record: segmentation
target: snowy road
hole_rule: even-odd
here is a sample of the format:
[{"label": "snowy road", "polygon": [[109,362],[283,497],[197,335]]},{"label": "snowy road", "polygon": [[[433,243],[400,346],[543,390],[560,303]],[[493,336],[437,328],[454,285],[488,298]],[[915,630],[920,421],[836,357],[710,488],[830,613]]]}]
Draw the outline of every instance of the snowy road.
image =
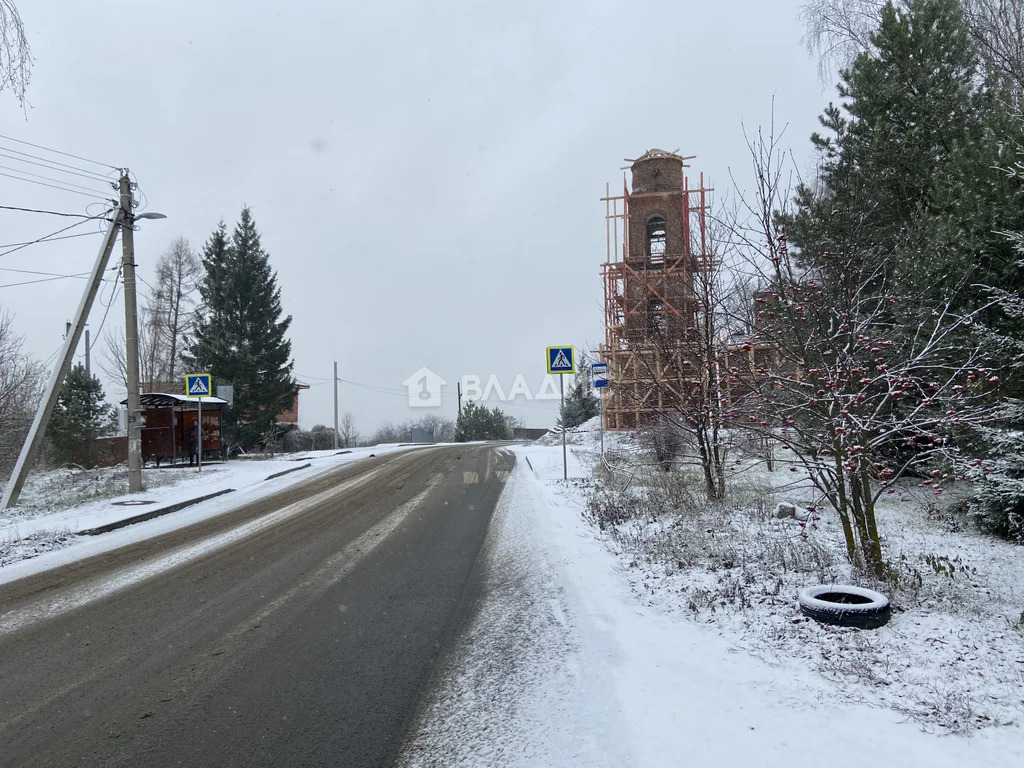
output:
[{"label": "snowy road", "polygon": [[197,524],[115,551],[0,586],[0,765],[246,765],[385,765],[395,756],[434,662],[461,625],[489,521],[514,459],[500,448],[466,446],[379,457],[355,464]]}]

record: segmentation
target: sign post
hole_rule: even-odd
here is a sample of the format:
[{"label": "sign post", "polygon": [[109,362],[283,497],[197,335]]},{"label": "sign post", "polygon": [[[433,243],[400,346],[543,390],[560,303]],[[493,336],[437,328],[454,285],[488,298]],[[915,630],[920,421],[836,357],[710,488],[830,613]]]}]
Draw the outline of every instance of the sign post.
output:
[{"label": "sign post", "polygon": [[600,440],[600,445],[601,455],[604,456],[604,434],[603,411],[603,391],[600,391],[608,387],[607,363],[593,363],[591,366],[592,382],[593,388],[599,390]]},{"label": "sign post", "polygon": [[197,471],[201,472],[203,443],[202,414],[202,399],[211,395],[211,375],[207,373],[195,373],[185,375],[185,394],[187,398],[198,400],[197,422],[196,427],[197,433],[196,437],[197,443]]},{"label": "sign post", "polygon": [[[574,348],[570,346],[550,346],[546,348],[547,354],[547,374],[558,374],[560,383],[561,405],[560,416],[564,417],[564,374],[575,374],[574,355]],[[566,429],[563,417],[562,420],[563,475],[563,479],[567,480],[567,462]]]}]

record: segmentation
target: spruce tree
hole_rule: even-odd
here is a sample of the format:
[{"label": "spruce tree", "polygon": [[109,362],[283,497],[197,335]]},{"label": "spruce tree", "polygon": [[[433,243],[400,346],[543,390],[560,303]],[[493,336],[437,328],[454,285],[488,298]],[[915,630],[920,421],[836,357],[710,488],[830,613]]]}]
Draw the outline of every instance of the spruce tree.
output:
[{"label": "spruce tree", "polygon": [[216,384],[231,384],[234,388],[234,406],[225,410],[222,428],[227,440],[251,446],[257,444],[274,427],[275,417],[290,405],[296,390],[292,375],[291,344],[286,335],[292,316],[282,316],[281,293],[249,208],[244,207],[229,241],[226,227],[222,221],[205,245],[202,257],[204,275],[199,287],[201,303],[191,347],[190,362],[195,369],[211,373]]},{"label": "spruce tree", "polygon": [[114,423],[114,411],[106,402],[100,381],[87,373],[83,364],[78,364],[69,371],[62,388],[47,428],[47,435],[52,443],[58,463],[72,463],[90,466],[92,457],[92,445],[95,438],[111,431]]}]

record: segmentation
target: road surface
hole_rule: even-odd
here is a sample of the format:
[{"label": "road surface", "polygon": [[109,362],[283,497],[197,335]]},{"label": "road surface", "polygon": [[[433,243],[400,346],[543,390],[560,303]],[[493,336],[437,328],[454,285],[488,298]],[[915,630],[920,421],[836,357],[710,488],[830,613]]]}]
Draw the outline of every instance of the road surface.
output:
[{"label": "road surface", "polygon": [[426,689],[434,663],[457,638],[473,609],[487,526],[515,458],[498,447],[478,445],[424,449],[369,459],[188,528],[0,587],[0,766],[385,766],[394,760]]}]

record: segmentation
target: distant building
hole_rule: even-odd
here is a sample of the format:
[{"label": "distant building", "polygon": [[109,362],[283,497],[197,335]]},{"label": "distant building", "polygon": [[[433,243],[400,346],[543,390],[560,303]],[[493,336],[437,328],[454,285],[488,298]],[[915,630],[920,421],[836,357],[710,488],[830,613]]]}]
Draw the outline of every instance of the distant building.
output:
[{"label": "distant building", "polygon": [[606,196],[608,241],[607,261],[603,266],[606,338],[600,355],[608,364],[612,386],[606,390],[603,414],[606,428],[633,429],[652,423],[660,413],[680,408],[686,392],[699,385],[700,371],[693,362],[700,301],[698,277],[713,265],[706,229],[707,193],[701,174],[699,186],[691,189],[683,172],[683,156],[653,148],[631,163],[631,187],[620,196]]},{"label": "distant building", "polygon": [[712,357],[728,400],[750,393],[754,378],[779,365],[777,347],[768,341],[764,332],[778,305],[778,296],[768,292],[755,293],[754,327],[747,337],[712,342],[722,348],[711,356],[700,334],[704,307],[711,306],[709,282],[715,259],[707,229],[708,189],[701,173],[697,186],[691,187],[683,171],[687,157],[653,148],[631,162],[631,185],[618,196],[606,195],[607,262],[602,265],[605,305],[605,341],[600,350],[600,358],[608,363],[610,387],[604,393],[603,422],[607,429],[637,429],[656,421],[660,414],[685,411],[699,387],[707,383]]},{"label": "distant building", "polygon": [[296,389],[293,398],[292,405],[289,410],[284,411],[277,416],[276,421],[277,425],[288,430],[298,429],[299,423],[299,395],[301,391],[310,389],[309,385],[296,383]]}]

